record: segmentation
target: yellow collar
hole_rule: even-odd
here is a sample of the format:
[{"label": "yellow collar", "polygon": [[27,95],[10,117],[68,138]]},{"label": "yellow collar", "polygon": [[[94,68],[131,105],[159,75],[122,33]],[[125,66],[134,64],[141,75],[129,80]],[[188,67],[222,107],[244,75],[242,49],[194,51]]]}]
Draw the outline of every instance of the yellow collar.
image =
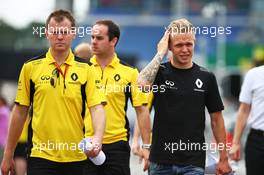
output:
[{"label": "yellow collar", "polygon": [[[106,65],[114,68],[118,65],[119,61],[120,62],[119,58],[118,58],[116,53],[115,53],[113,58],[110,64]],[[97,61],[96,56],[95,54],[90,60],[90,62],[94,64],[96,66],[100,66]]]},{"label": "yellow collar", "polygon": [[[51,53],[51,49],[49,48],[48,52],[46,53],[46,57],[48,64],[51,64],[56,62],[54,58]],[[74,61],[74,55],[71,49],[70,52],[65,62],[64,63],[69,65],[73,65]]]}]

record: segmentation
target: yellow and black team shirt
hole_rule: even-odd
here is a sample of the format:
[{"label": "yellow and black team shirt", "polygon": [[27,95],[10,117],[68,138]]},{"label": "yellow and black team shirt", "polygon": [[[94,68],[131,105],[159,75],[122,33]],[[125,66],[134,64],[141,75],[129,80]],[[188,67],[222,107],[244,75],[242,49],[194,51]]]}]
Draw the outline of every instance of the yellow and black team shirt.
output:
[{"label": "yellow and black team shirt", "polygon": [[[97,76],[96,82],[98,86],[100,86],[106,96],[107,100],[107,105],[105,106],[106,116],[106,127],[103,142],[103,144],[107,144],[112,143],[123,140],[128,142],[129,134],[129,123],[126,114],[128,100],[130,97],[133,107],[144,105],[148,103],[146,95],[139,90],[136,84],[138,74],[138,70],[120,61],[115,53],[113,61],[102,70],[100,66],[97,62],[95,56],[91,58],[90,62],[91,61],[95,67]],[[91,126],[91,117],[87,114],[85,120],[85,128],[86,132],[84,136],[89,137],[93,135],[93,130]]]},{"label": "yellow and black team shirt", "polygon": [[30,118],[28,115],[27,118],[24,124],[22,132],[19,138],[18,143],[27,143],[28,135],[28,127],[30,122]]},{"label": "yellow and black team shirt", "polygon": [[86,63],[79,58],[75,57],[71,50],[65,63],[60,66],[56,65],[55,61],[49,50],[46,54],[32,59],[24,64],[20,74],[16,99],[16,103],[27,106],[33,105],[33,112],[32,119],[29,126],[29,138],[31,146],[31,151],[30,156],[44,158],[52,161],[61,162],[69,162],[85,160],[86,158],[85,154],[78,150],[78,144],[84,136],[84,127],[85,103],[87,101],[88,108],[105,102],[105,98],[103,94],[95,85],[94,72],[94,68],[91,63]]}]

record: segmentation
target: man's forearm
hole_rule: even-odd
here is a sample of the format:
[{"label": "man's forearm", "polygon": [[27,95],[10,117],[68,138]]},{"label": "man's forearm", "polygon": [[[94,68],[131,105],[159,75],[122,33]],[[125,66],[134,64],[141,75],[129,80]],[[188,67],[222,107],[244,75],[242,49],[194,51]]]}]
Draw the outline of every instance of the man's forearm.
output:
[{"label": "man's forearm", "polygon": [[163,57],[164,56],[157,53],[152,60],[140,73],[138,79],[138,83],[139,85],[145,87],[143,86],[148,86],[152,85],[154,81],[160,66]]},{"label": "man's forearm", "polygon": [[250,112],[250,107],[251,109],[250,105],[244,103],[243,102],[240,106],[238,113],[237,119],[235,127],[234,137],[233,139],[233,143],[238,144],[240,144],[241,136],[243,132],[247,122],[248,117]]},{"label": "man's forearm", "polygon": [[[157,48],[157,53],[152,60],[140,73],[138,79],[138,84],[139,86],[147,88],[152,85],[154,81],[156,76],[159,69],[160,64],[164,56],[167,52],[168,50],[168,46],[170,33],[167,29],[159,42]],[[148,90],[150,89],[145,89]]]},{"label": "man's forearm", "polygon": [[138,121],[136,120],[134,124],[133,140],[133,141],[137,142],[139,140],[140,136],[140,130],[138,125]]},{"label": "man's forearm", "polygon": [[149,112],[147,106],[140,106],[142,107],[138,107],[136,108],[138,124],[140,131],[143,143],[145,144],[149,144],[150,142],[150,135],[151,131],[150,120]]},{"label": "man's forearm", "polygon": [[104,105],[95,105],[97,106],[93,106],[90,110],[92,118],[92,120],[94,131],[94,136],[101,140],[101,142],[104,134],[104,133],[106,121],[105,112],[103,106]]},{"label": "man's forearm", "polygon": [[211,119],[212,120],[211,123],[212,130],[216,141],[218,145],[217,147],[220,155],[220,160],[227,159],[226,142],[226,133],[224,123],[224,121],[221,113],[217,113],[219,114],[215,114],[215,116],[212,116]]},{"label": "man's forearm", "polygon": [[240,144],[241,137],[247,121],[244,116],[246,114],[238,114],[238,117],[236,122],[234,134],[233,143],[238,144]]}]

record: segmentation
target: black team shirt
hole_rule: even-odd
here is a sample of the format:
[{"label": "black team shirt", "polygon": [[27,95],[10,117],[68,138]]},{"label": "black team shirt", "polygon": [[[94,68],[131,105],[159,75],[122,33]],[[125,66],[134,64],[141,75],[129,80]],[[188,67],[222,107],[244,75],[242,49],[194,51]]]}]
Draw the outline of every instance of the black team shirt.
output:
[{"label": "black team shirt", "polygon": [[170,62],[161,64],[153,85],[154,99],[153,106],[154,104],[155,112],[153,127],[152,145],[150,155],[150,160],[157,163],[166,164],[188,165],[192,165],[204,168],[205,164],[205,151],[209,146],[206,147],[204,136],[205,122],[205,107],[211,113],[224,110],[224,109],[214,74],[194,63],[192,67],[188,69],[178,69],[172,66]]}]

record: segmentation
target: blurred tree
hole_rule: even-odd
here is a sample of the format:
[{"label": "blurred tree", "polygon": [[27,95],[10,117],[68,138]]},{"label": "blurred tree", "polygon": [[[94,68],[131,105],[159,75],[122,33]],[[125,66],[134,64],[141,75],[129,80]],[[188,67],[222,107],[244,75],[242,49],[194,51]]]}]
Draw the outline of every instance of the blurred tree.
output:
[{"label": "blurred tree", "polygon": [[0,46],[0,50],[22,50],[20,49],[33,50],[47,48],[47,44],[46,42],[45,35],[40,36],[39,34],[34,33],[34,29],[38,28],[38,31],[42,26],[43,28],[44,24],[38,23],[32,23],[25,28],[21,29],[18,29],[14,28],[6,23],[4,21],[0,20],[0,35],[1,41]]},{"label": "blurred tree", "polygon": [[4,21],[0,20],[0,39],[1,37],[0,48],[3,49],[8,49],[13,48],[13,45],[15,41],[20,34],[19,30],[15,29],[14,28],[10,26],[6,23]]}]

